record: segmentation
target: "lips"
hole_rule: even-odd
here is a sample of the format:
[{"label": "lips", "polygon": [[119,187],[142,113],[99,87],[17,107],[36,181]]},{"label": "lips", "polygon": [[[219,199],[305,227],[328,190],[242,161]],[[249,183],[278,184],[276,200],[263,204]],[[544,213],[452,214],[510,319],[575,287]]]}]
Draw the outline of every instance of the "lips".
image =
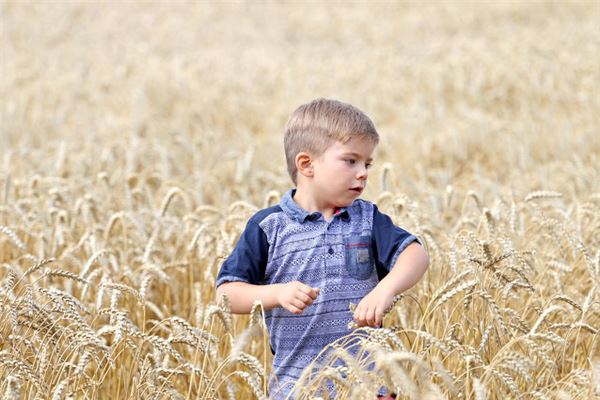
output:
[{"label": "lips", "polygon": [[350,189],[350,190],[354,191],[360,194],[360,192],[361,194],[364,188],[362,187],[355,187]]}]

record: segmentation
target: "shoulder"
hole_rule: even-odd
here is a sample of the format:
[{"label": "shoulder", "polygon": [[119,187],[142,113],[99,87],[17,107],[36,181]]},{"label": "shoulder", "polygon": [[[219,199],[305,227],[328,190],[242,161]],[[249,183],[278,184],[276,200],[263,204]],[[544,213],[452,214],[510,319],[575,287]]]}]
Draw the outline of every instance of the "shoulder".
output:
[{"label": "shoulder", "polygon": [[349,208],[350,213],[353,215],[359,215],[364,218],[372,218],[373,214],[376,209],[376,205],[369,201],[362,199],[356,199]]},{"label": "shoulder", "polygon": [[248,220],[246,230],[252,230],[257,232],[261,232],[268,237],[271,237],[274,231],[276,231],[284,214],[283,211],[279,205],[275,205],[258,211]]},{"label": "shoulder", "polygon": [[376,220],[382,217],[387,217],[387,215],[379,210],[378,206],[374,203],[366,200],[361,199],[357,199],[353,204],[362,209],[364,213],[369,215],[372,218]]},{"label": "shoulder", "polygon": [[278,213],[282,212],[280,205],[275,205],[258,211],[248,220],[248,224],[258,225],[260,226],[262,222],[266,220],[271,216]]},{"label": "shoulder", "polygon": [[383,229],[384,231],[394,225],[391,219],[387,214],[380,211],[375,203],[366,200],[356,199],[352,205],[353,209],[350,215],[358,216],[361,221],[369,226],[374,232]]},{"label": "shoulder", "polygon": [[356,233],[360,232],[363,235],[370,235],[373,227],[373,208],[374,204],[369,201],[361,199],[357,199],[347,208],[350,219],[350,223],[349,230]]}]

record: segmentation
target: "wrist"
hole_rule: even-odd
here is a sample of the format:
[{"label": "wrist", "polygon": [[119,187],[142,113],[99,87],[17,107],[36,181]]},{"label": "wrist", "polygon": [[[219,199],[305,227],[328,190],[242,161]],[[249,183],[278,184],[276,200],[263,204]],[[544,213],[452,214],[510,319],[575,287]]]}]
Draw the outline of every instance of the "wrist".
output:
[{"label": "wrist", "polygon": [[281,298],[281,295],[283,284],[273,284],[271,285],[270,286],[272,303],[274,307],[281,307],[283,306]]},{"label": "wrist", "polygon": [[392,298],[401,292],[396,288],[384,279],[377,285],[375,289],[379,295],[384,297],[387,298]]}]

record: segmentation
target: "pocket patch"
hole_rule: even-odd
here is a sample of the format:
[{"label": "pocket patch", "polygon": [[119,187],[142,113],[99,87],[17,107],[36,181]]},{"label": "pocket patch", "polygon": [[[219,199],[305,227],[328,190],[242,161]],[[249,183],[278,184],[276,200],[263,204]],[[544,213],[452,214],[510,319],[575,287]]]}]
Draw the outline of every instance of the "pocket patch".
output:
[{"label": "pocket patch", "polygon": [[364,263],[369,261],[369,250],[366,248],[358,248],[356,251],[357,264],[358,263]]},{"label": "pocket patch", "polygon": [[345,238],[346,262],[347,270],[350,276],[356,279],[363,280],[367,279],[370,277],[374,270],[371,251],[371,236],[351,235]]}]

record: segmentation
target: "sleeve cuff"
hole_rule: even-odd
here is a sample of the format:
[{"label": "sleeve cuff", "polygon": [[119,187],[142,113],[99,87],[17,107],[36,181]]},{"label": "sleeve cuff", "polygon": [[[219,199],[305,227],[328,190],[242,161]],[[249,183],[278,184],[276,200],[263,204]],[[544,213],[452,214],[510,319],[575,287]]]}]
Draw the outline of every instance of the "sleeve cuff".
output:
[{"label": "sleeve cuff", "polygon": [[388,272],[392,269],[396,262],[398,257],[411,243],[416,242],[419,244],[421,244],[417,237],[413,235],[410,235],[402,242],[394,254],[391,263],[388,268]]},{"label": "sleeve cuff", "polygon": [[231,275],[226,275],[228,276],[223,276],[218,279],[216,285],[217,289],[221,284],[228,282],[242,282],[249,283],[247,279],[246,279]]}]

